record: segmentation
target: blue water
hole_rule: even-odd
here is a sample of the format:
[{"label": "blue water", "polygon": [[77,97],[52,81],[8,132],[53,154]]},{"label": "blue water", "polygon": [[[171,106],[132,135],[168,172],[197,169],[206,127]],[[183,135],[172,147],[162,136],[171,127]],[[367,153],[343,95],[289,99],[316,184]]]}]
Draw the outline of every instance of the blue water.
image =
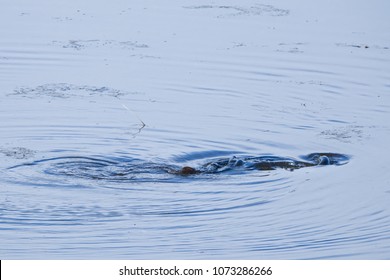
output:
[{"label": "blue water", "polygon": [[[41,1],[5,1],[0,12],[2,34],[0,41],[0,259],[390,259],[390,177],[388,171],[388,145],[390,138],[390,40],[387,2],[363,3],[352,1],[332,4],[295,1],[275,1],[271,3],[252,1],[173,1],[163,4],[158,1],[117,1],[109,6],[89,1],[56,3]],[[324,166],[312,153],[340,154]],[[196,168],[195,174],[177,174],[185,166]]]}]

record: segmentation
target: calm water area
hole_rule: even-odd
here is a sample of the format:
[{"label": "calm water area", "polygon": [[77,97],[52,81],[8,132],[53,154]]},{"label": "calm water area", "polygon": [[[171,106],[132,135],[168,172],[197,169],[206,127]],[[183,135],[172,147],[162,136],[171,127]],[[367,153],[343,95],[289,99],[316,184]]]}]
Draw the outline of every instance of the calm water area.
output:
[{"label": "calm water area", "polygon": [[[1,0],[0,21],[0,259],[390,259],[390,32],[390,1],[339,1],[173,0],[97,1]],[[182,174],[181,167],[195,168],[191,174]]]}]

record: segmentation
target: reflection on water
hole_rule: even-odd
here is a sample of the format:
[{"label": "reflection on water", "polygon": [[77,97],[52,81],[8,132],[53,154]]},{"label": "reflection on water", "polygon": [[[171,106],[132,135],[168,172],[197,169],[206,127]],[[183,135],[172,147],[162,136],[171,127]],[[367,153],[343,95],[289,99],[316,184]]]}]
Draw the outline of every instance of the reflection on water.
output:
[{"label": "reflection on water", "polygon": [[[0,12],[0,22],[13,28],[4,31],[0,40],[0,256],[6,259],[90,259],[181,259],[319,259],[388,259],[390,250],[390,226],[388,158],[386,153],[389,140],[389,47],[386,9],[373,9],[376,4],[348,2],[337,9],[326,3],[305,3],[290,1],[273,6],[246,0],[236,4],[229,0],[198,3],[190,0],[183,3],[175,0],[152,6],[139,0],[129,5],[120,1],[108,6],[103,3],[69,1],[64,5],[45,3],[45,12],[38,3],[4,4]],[[373,21],[360,20],[368,17],[366,10],[378,13]]]}]

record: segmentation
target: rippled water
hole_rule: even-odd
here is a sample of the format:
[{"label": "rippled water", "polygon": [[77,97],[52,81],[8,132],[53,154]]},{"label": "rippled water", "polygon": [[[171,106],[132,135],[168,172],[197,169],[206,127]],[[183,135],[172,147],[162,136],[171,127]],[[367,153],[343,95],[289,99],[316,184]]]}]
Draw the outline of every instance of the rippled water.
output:
[{"label": "rippled water", "polygon": [[[5,1],[0,12],[0,136],[0,258],[5,259],[323,259],[388,259],[390,255],[390,178],[388,170],[390,119],[390,24],[387,13],[389,6],[386,1],[305,2],[299,1],[171,1],[163,4],[158,1],[116,1],[108,6],[90,1],[74,2],[41,1]],[[311,153],[340,154],[331,165],[319,165]],[[279,162],[275,168],[259,168],[258,161]],[[186,165],[201,171],[194,174],[177,174]],[[317,164],[301,166],[301,162]]]}]

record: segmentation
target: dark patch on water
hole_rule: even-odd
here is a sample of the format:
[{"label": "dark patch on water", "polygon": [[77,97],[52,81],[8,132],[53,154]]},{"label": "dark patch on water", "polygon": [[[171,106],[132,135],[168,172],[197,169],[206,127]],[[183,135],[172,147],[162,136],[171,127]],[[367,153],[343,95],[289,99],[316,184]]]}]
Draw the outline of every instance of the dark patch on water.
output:
[{"label": "dark patch on water", "polygon": [[289,14],[289,10],[277,8],[271,5],[258,4],[258,5],[247,7],[240,6],[224,5],[205,5],[189,6],[185,6],[182,8],[199,10],[208,9],[215,10],[219,11],[228,12],[220,15],[217,17],[232,16],[237,16],[248,15],[261,16],[265,15],[272,16],[285,16]]},{"label": "dark patch on water", "polygon": [[349,143],[354,141],[355,140],[361,140],[363,137],[363,127],[361,126],[349,125],[350,126],[346,126],[327,130],[321,131],[320,135],[328,139],[334,139],[345,143]]},{"label": "dark patch on water", "polygon": [[35,87],[22,87],[15,90],[11,95],[18,95],[31,98],[41,96],[59,98],[83,97],[90,96],[94,96],[98,95],[105,96],[118,97],[130,94],[136,94],[133,92],[129,92],[116,89],[108,87],[99,87],[83,85],[77,85],[65,83],[55,83],[51,84],[46,84]]},{"label": "dark patch on water", "polygon": [[348,47],[352,48],[367,49],[371,48],[372,49],[378,49],[387,50],[390,48],[386,46],[375,45],[361,44],[356,44],[340,43],[335,44],[340,47]]},{"label": "dark patch on water", "polygon": [[0,148],[0,153],[8,157],[11,157],[17,159],[27,159],[33,157],[35,154],[36,153],[32,150],[22,147],[14,147],[10,148]]},{"label": "dark patch on water", "polygon": [[106,40],[93,39],[91,40],[80,40],[58,41],[53,41],[53,44],[62,46],[64,48],[74,49],[77,50],[81,50],[89,48],[97,48],[101,47],[108,48],[119,48],[123,49],[134,50],[140,48],[149,48],[148,44],[140,43],[137,41],[126,41]]}]

